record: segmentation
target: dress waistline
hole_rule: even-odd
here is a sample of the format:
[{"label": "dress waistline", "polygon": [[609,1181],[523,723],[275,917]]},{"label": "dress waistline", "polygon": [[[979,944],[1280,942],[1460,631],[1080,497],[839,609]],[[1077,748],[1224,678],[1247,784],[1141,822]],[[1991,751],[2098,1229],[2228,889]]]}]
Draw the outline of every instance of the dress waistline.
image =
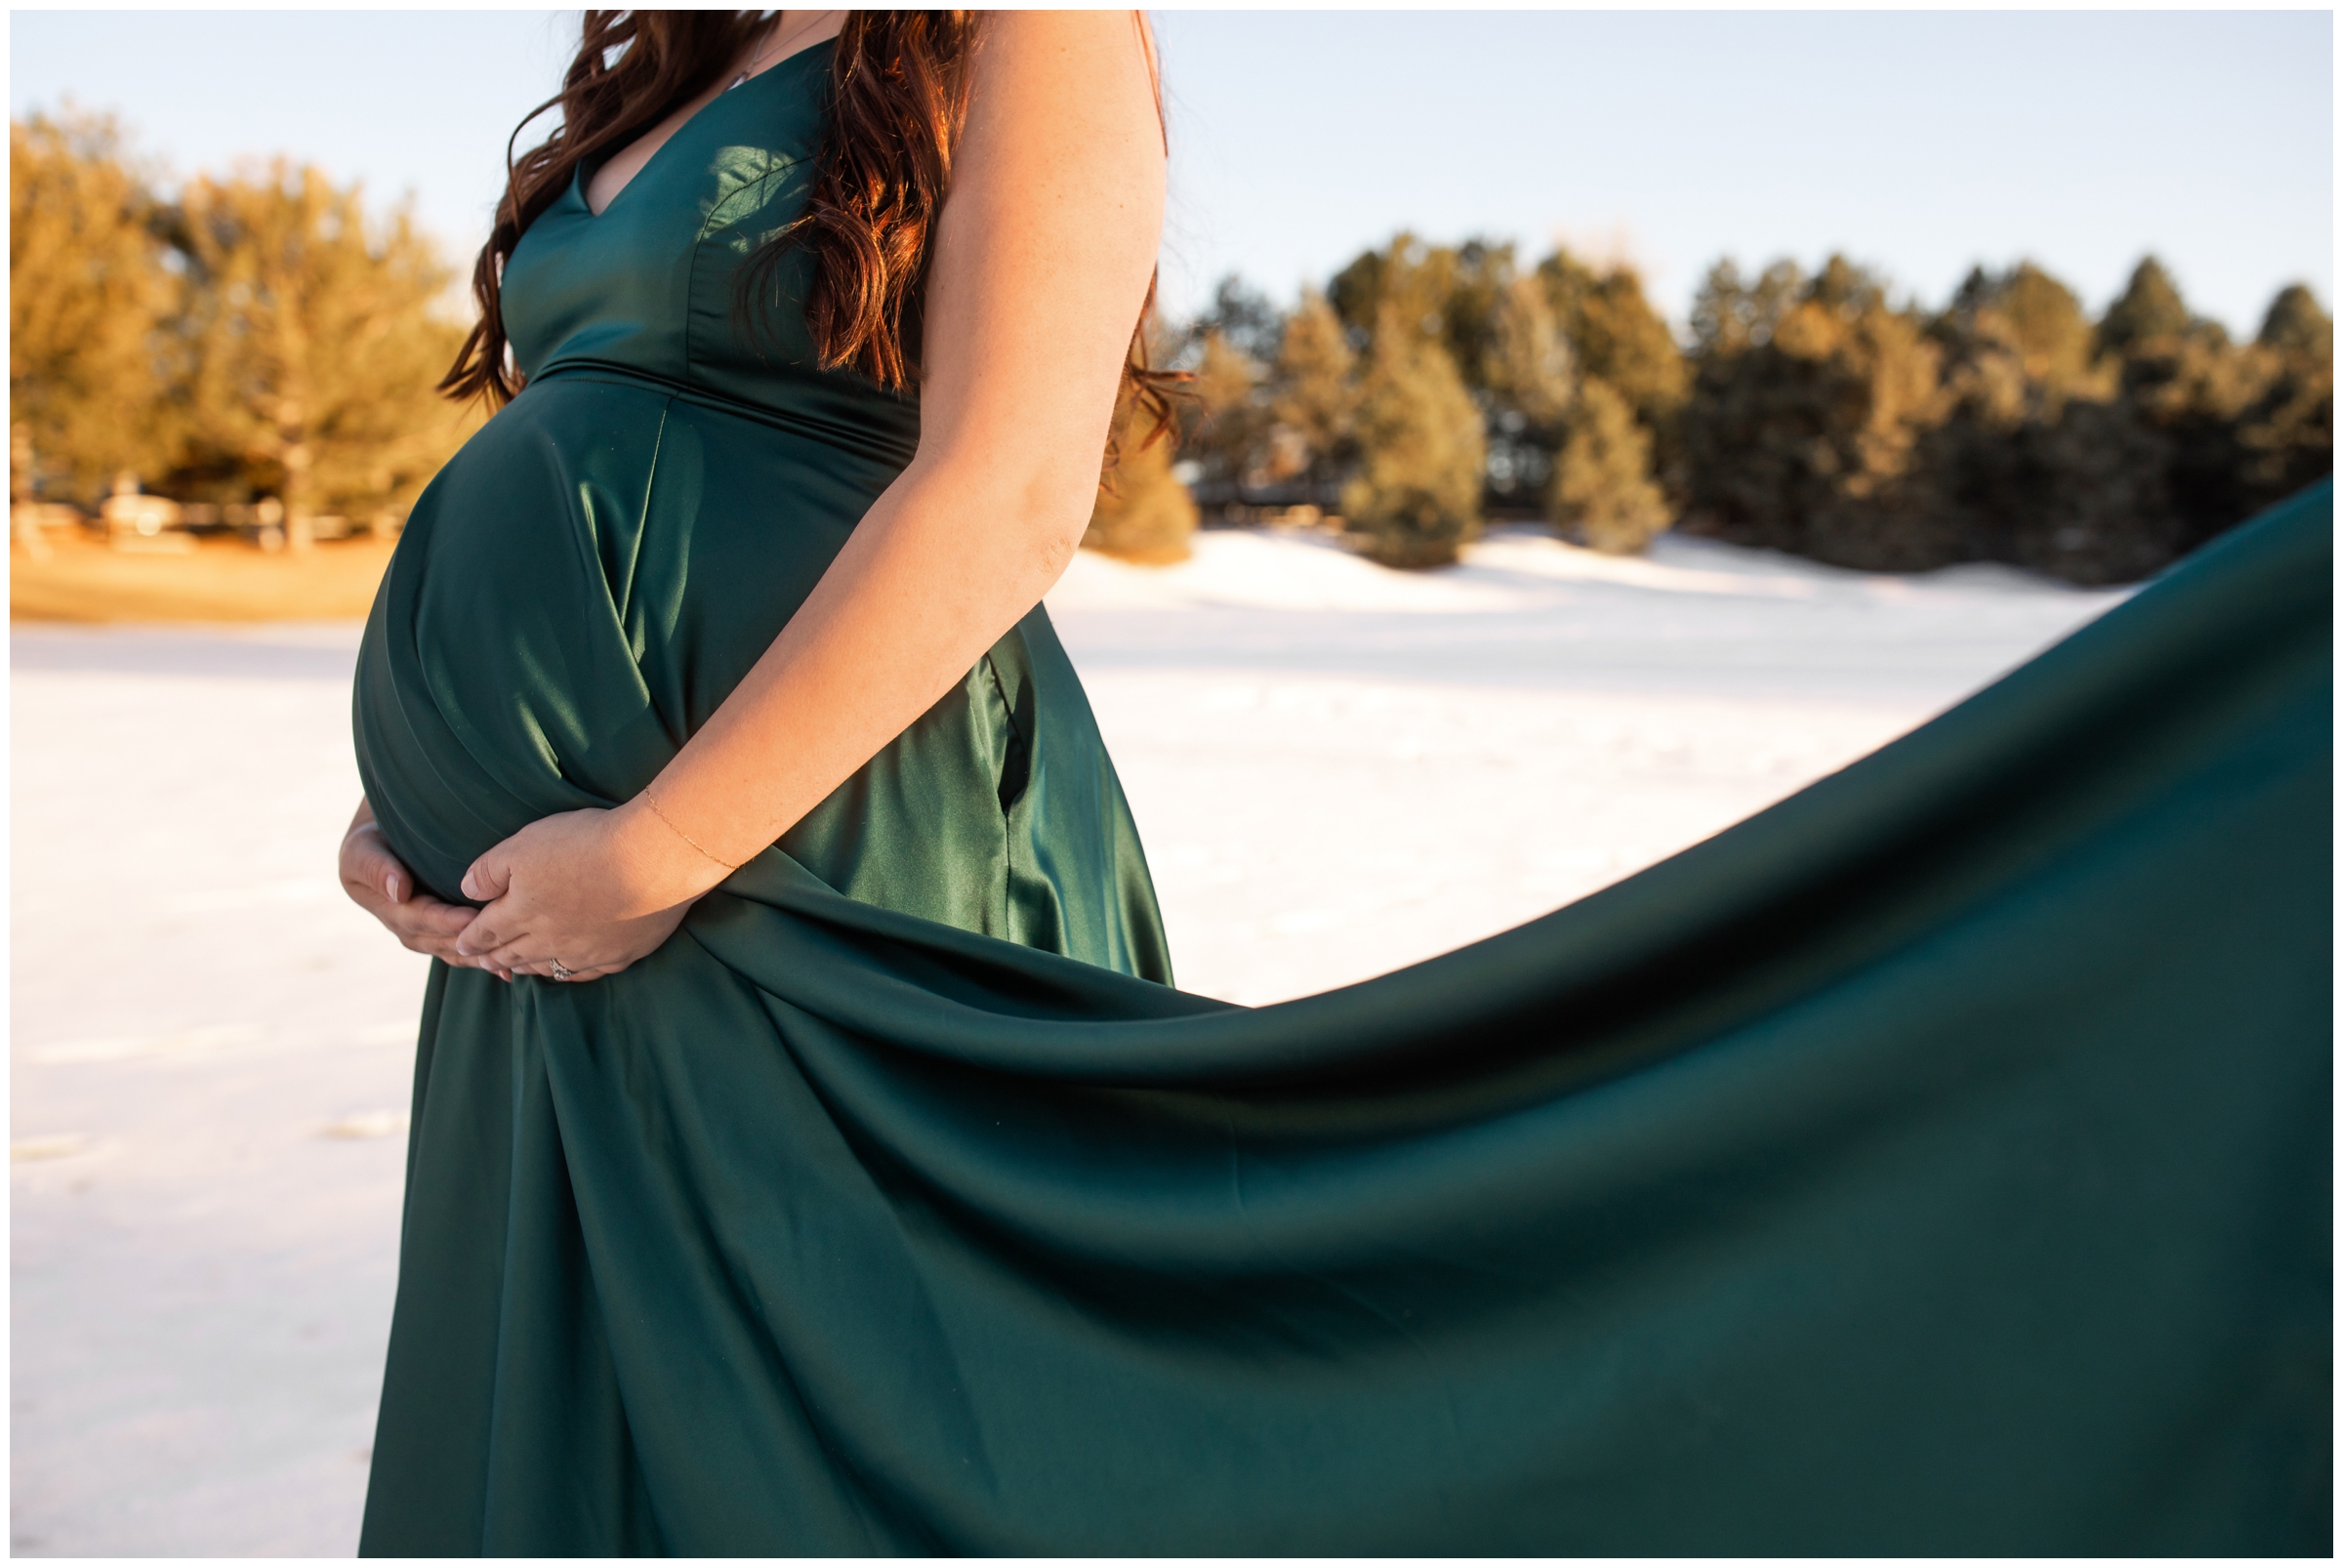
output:
[{"label": "dress waistline", "polygon": [[557,361],[528,379],[523,390],[554,380],[591,380],[641,386],[682,400],[753,421],[902,468],[916,455],[916,441],[901,441],[867,426],[827,419],[731,397],[704,386],[676,380],[621,363],[585,358]]}]

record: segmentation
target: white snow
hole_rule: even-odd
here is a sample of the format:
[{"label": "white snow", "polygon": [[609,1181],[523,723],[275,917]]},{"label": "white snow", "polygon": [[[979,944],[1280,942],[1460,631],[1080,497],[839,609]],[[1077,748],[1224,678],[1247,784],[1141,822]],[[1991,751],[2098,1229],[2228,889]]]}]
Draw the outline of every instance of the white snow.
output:
[{"label": "white snow", "polygon": [[1232,1000],[1264,1003],[1363,978],[1509,928],[1697,842],[1892,738],[2116,601],[1997,567],[1965,567],[1912,578],[1857,573],[1706,541],[1664,536],[1648,557],[1619,559],[1512,530],[1472,548],[1463,566],[1422,576],[1381,570],[1318,535],[1206,532],[1189,563],[1146,569],[1085,554],[1049,598],[1050,612],[1083,672],[1149,848],[1182,985]]},{"label": "white snow", "polygon": [[[354,626],[85,630],[20,626],[13,631],[13,1542],[21,1554],[343,1553],[353,1547],[391,1295],[413,1023],[425,968],[340,897],[332,853],[358,792],[347,736]],[[1647,559],[1612,560],[1525,532],[1495,536],[1451,571],[1388,573],[1312,536],[1209,532],[1188,564],[1152,570],[1083,556],[1049,602],[1084,676],[1149,847],[1183,985],[1248,1003],[1300,994],[1418,960],[1547,911],[1713,832],[1901,732],[2116,601],[1993,568],[1886,579],[1670,536]]]}]

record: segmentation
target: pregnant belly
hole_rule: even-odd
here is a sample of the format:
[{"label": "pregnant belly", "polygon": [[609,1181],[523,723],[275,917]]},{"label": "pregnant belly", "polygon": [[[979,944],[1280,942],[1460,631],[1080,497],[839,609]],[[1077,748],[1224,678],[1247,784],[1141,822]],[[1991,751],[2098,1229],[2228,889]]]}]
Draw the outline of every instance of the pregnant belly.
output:
[{"label": "pregnant belly", "polygon": [[474,856],[527,823],[552,812],[619,803],[643,786],[744,676],[803,599],[895,469],[891,464],[636,381],[574,374],[533,384],[466,444],[418,501],[369,618],[355,681],[353,722],[362,782],[389,839],[428,887],[448,897]]}]

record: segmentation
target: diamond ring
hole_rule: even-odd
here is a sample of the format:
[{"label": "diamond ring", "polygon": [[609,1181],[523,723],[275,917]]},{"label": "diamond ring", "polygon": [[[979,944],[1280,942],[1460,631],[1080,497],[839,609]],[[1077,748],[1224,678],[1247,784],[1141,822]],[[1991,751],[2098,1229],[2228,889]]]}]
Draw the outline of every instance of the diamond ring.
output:
[{"label": "diamond ring", "polygon": [[558,981],[565,981],[574,977],[575,971],[566,968],[556,959],[552,962],[551,969],[552,977]]}]

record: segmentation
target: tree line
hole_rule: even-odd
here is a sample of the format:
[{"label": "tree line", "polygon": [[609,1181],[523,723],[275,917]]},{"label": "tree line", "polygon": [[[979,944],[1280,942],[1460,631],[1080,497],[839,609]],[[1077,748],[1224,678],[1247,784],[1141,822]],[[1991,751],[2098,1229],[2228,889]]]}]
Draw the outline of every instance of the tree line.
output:
[{"label": "tree line", "polygon": [[1707,273],[1681,342],[1626,266],[1596,267],[1562,250],[1527,267],[1507,243],[1433,246],[1404,232],[1282,310],[1235,278],[1161,348],[1194,376],[1170,450],[1137,462],[1103,492],[1092,542],[1133,553],[1174,554],[1196,512],[1168,493],[1175,456],[1197,501],[1228,515],[1299,506],[1335,516],[1369,556],[1403,568],[1450,562],[1489,517],[1542,518],[1564,537],[1607,552],[1633,553],[1667,526],[1857,567],[1908,571],[1971,560],[2004,561],[2086,584],[2135,580],[2332,469],[2332,319],[2302,284],[2281,291],[2248,344],[2190,310],[2162,265],[2143,259],[2122,294],[2094,321],[2073,290],[2033,264],[1973,272],[1941,309],[1894,299],[1888,281],[1836,256],[1812,273],[1786,260],[1748,277],[1727,260]]},{"label": "tree line", "polygon": [[[1887,281],[1835,256],[1813,273],[1786,261],[1747,277],[1728,260],[1710,269],[1682,337],[1654,309],[1634,269],[1555,252],[1530,266],[1506,243],[1429,244],[1405,232],[1282,309],[1234,278],[1154,351],[1192,375],[1168,440],[1149,442],[1126,418],[1087,542],[1139,559],[1176,559],[1203,505],[1233,520],[1277,509],[1335,517],[1367,555],[1399,567],[1450,562],[1487,520],[1542,518],[1566,539],[1629,554],[1669,526],[1853,566],[1895,570],[1996,559],[2090,584],[2133,580],[2332,469],[2332,320],[2305,286],[2281,291],[2250,343],[2195,314],[2153,257],[2095,320],[2071,289],[2033,264],[1972,274],[1940,309],[1895,298]],[[480,417],[438,400],[432,388],[462,339],[444,262],[404,212],[370,217],[357,189],[284,161],[226,178],[199,176],[166,196],[104,119],[34,117],[11,124],[11,498],[94,504],[127,475],[157,494],[229,513],[263,503],[298,544],[314,517],[391,524]]]},{"label": "tree line", "polygon": [[263,502],[298,544],[317,518],[339,516],[357,526],[392,524],[477,419],[438,399],[432,390],[463,335],[442,307],[452,274],[404,211],[371,219],[356,186],[337,186],[318,170],[280,161],[227,178],[196,177],[167,198],[104,118],[34,118],[11,123],[11,501],[49,500],[89,507],[126,476],[159,495],[229,511]]}]

